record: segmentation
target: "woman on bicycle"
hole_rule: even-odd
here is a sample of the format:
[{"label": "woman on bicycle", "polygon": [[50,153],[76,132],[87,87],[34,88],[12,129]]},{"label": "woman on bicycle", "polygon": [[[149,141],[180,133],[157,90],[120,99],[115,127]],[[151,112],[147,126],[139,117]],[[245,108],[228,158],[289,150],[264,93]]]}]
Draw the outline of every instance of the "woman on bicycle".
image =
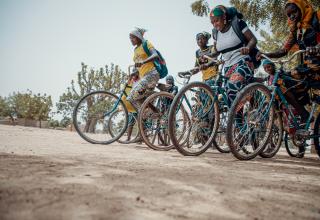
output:
[{"label": "woman on bicycle", "polygon": [[211,54],[213,49],[213,45],[208,46],[208,42],[212,35],[207,32],[203,31],[203,32],[197,34],[196,36],[196,40],[199,47],[199,48],[196,52],[196,58],[195,67],[199,67],[199,69],[193,71],[193,75],[199,72],[200,70],[202,73],[202,80],[208,84],[210,85],[213,84],[213,81],[217,74],[218,70],[218,66],[213,63],[208,61],[209,60],[203,56],[205,55],[209,55]]},{"label": "woman on bicycle", "polygon": [[226,87],[229,101],[229,105],[231,105],[237,94],[241,89],[251,82],[253,75],[252,67],[251,66],[249,53],[255,48],[257,42],[256,38],[247,25],[241,18],[240,14],[234,13],[224,6],[220,5],[211,10],[210,17],[211,22],[214,27],[213,32],[213,37],[215,41],[214,46],[217,53],[212,55],[222,54],[224,60],[226,60],[223,71],[228,79]]},{"label": "woman on bicycle", "polygon": [[[320,12],[315,12],[309,2],[305,0],[288,0],[285,6],[285,12],[288,18],[288,25],[290,29],[290,33],[285,43],[281,49],[277,51],[269,53],[258,53],[258,59],[263,54],[271,58],[279,58],[287,55],[290,50],[292,52],[300,49],[303,50],[307,50],[306,55],[300,57],[300,64],[291,73],[292,76],[297,79],[301,79],[308,78],[313,81],[320,81],[320,25],[319,20],[320,16]],[[308,88],[298,88],[303,91],[287,91],[285,94],[288,101],[298,112],[302,118],[302,122],[306,121],[309,114],[307,110],[303,106],[309,102],[302,103],[297,101],[297,97],[304,97],[305,100],[308,100],[308,94],[307,92]],[[287,87],[288,88],[292,86],[289,81],[284,81],[282,87]]]},{"label": "woman on bicycle", "polygon": [[147,46],[151,53],[151,56],[148,56],[142,45],[145,40],[143,36],[146,30],[140,28],[136,28],[129,35],[132,45],[135,46],[133,59],[136,67],[138,68],[140,80],[137,84],[133,87],[131,92],[127,98],[127,100],[131,102],[136,109],[140,108],[145,98],[152,93],[158,82],[160,78],[159,74],[156,69],[153,63],[154,59],[158,58],[158,55],[153,45],[147,40]]}]

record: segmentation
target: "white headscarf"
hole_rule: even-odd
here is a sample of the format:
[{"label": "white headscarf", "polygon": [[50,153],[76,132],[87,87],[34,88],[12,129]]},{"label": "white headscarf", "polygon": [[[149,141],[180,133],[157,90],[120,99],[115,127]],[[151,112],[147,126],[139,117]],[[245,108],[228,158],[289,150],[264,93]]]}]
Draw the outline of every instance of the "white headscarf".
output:
[{"label": "white headscarf", "polygon": [[144,28],[139,28],[135,27],[135,29],[129,33],[135,36],[141,40],[142,41],[144,40],[144,36],[143,38],[144,33],[148,30],[142,29]]}]

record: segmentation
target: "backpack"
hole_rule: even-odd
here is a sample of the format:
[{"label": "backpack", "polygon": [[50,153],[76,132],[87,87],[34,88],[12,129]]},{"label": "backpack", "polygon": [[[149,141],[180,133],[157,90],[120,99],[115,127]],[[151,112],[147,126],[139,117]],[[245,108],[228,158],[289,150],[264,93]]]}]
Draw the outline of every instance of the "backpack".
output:
[{"label": "backpack", "polygon": [[[158,50],[156,50],[157,54],[158,54],[159,58],[157,58],[153,61],[154,65],[160,76],[160,80],[161,79],[167,76],[168,72],[168,71],[165,60],[164,59],[161,54]],[[147,45],[147,40],[143,41],[142,46],[144,50],[148,56],[151,56],[151,53]]]},{"label": "backpack", "polygon": [[[218,52],[223,52],[223,53],[232,51],[238,49],[242,47],[248,43],[244,35],[240,29],[239,25],[239,21],[243,18],[243,15],[237,11],[234,7],[231,7],[227,8],[227,18],[231,20],[231,25],[234,31],[238,37],[241,41],[241,44],[238,45],[234,47],[225,49],[225,50]],[[254,68],[258,68],[260,66],[261,62],[262,61],[257,61],[256,56],[259,51],[256,47],[250,51],[249,55],[254,66]],[[214,28],[212,31],[212,36],[215,41],[217,41],[218,32],[219,31]]]}]

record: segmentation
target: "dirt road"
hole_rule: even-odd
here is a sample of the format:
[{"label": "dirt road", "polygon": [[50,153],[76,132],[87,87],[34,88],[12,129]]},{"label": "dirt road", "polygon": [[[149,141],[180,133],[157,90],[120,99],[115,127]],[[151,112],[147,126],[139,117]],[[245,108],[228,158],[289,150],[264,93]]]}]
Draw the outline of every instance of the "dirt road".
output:
[{"label": "dirt road", "polygon": [[138,219],[302,219],[320,219],[320,160],[315,156],[309,154],[303,159],[291,159],[284,151],[271,160],[258,158],[252,161],[238,161],[231,155],[211,150],[199,157],[183,157],[177,151],[161,152],[150,150],[144,145],[120,145],[116,143],[108,146],[88,144],[75,133],[63,131],[0,125],[0,219]]}]

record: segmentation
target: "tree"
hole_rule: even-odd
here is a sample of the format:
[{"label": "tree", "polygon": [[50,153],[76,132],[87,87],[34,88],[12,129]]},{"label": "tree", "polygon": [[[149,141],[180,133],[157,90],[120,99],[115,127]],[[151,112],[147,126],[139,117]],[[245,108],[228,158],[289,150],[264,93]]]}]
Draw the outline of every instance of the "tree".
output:
[{"label": "tree", "polygon": [[24,118],[34,120],[46,120],[49,118],[49,114],[51,110],[52,104],[51,96],[47,96],[46,94],[42,95],[40,93],[34,94],[29,89],[27,93],[19,93],[21,92],[14,93],[8,97],[3,97],[5,98],[0,97],[0,116],[5,117],[9,116],[13,120],[14,117],[20,118]]},{"label": "tree", "polygon": [[0,118],[5,117],[10,117],[10,118],[13,122],[14,118],[13,112],[9,104],[8,98],[4,97],[1,97],[0,95]]},{"label": "tree", "polygon": [[[230,0],[231,5],[237,8],[240,12],[244,14],[246,21],[255,28],[259,29],[263,23],[264,24],[268,23],[270,26],[273,33],[287,31],[287,19],[284,12],[284,7],[287,1],[288,0]],[[196,0],[191,6],[192,12],[199,16],[207,16],[209,9],[208,2],[205,0]],[[320,7],[320,0],[309,0],[312,4],[315,9]]]},{"label": "tree", "polygon": [[[81,71],[78,72],[77,77],[77,81],[71,80],[71,86],[67,88],[67,91],[61,95],[57,106],[58,113],[62,114],[64,120],[64,126],[67,122],[71,123],[71,116],[74,108],[78,100],[86,94],[92,91],[100,90],[104,90],[109,91],[113,93],[119,93],[122,85],[126,79],[126,75],[117,65],[111,64],[110,67],[106,64],[105,68],[101,68],[98,70],[93,69],[88,70],[88,66],[81,62]],[[94,125],[97,121],[93,121],[89,118],[87,118],[87,123],[86,127],[93,129]],[[88,101],[88,109],[95,103]]]}]

